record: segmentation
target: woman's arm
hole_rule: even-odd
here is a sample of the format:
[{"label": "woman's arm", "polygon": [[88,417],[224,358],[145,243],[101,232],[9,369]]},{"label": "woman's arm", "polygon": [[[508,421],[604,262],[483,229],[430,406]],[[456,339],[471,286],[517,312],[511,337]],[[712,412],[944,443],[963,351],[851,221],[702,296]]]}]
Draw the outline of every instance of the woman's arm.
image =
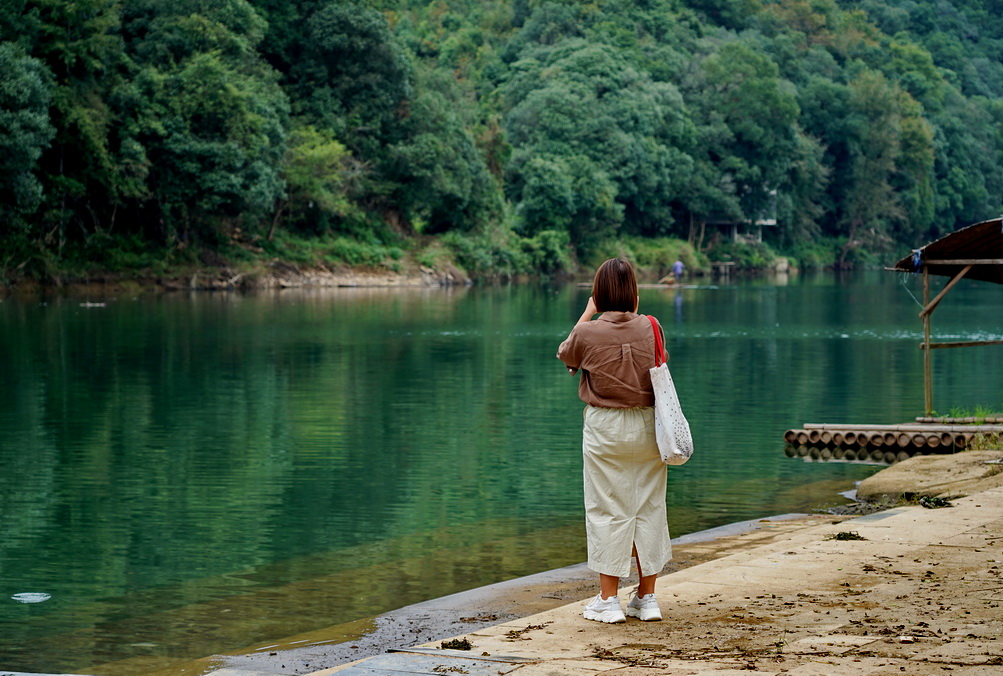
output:
[{"label": "woman's arm", "polygon": [[[569,337],[563,341],[558,350],[557,357],[565,362],[569,374],[573,375],[578,372],[577,357],[570,356],[572,336],[570,334]],[[593,298],[590,296],[585,309],[575,325],[588,323],[598,312]]]},{"label": "woman's arm", "polygon": [[576,324],[586,323],[592,320],[593,316],[598,313],[593,297],[590,296],[586,308],[581,316],[576,323]]}]

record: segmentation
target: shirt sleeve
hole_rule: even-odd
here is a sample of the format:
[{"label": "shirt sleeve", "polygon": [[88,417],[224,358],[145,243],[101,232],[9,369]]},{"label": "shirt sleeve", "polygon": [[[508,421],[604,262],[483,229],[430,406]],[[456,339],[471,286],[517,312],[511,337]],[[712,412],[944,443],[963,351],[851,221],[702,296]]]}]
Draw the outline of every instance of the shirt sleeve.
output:
[{"label": "shirt sleeve", "polygon": [[560,344],[556,356],[571,369],[580,369],[583,357],[582,350],[582,342],[580,339],[579,325],[575,325],[568,337]]}]

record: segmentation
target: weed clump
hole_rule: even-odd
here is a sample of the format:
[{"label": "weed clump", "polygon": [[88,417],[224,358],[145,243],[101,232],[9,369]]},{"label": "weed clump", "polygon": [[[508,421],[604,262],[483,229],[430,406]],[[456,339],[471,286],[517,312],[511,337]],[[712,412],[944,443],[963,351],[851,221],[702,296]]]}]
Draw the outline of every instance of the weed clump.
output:
[{"label": "weed clump", "polygon": [[830,540],[844,541],[863,540],[867,539],[855,531],[842,531],[829,536],[825,539]]},{"label": "weed clump", "polygon": [[928,496],[922,496],[919,500],[919,504],[924,507],[930,509],[942,508],[947,507],[951,507],[952,505],[949,500],[944,498]]}]

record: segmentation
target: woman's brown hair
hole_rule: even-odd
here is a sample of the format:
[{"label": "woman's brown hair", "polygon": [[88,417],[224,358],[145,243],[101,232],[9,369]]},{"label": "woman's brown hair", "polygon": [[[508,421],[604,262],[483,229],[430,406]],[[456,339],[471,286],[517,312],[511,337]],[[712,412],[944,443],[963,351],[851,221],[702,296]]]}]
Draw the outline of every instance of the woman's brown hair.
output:
[{"label": "woman's brown hair", "polygon": [[613,258],[603,262],[595,274],[592,295],[598,312],[615,311],[632,312],[636,310],[638,293],[636,277],[633,269],[629,262],[621,258]]}]

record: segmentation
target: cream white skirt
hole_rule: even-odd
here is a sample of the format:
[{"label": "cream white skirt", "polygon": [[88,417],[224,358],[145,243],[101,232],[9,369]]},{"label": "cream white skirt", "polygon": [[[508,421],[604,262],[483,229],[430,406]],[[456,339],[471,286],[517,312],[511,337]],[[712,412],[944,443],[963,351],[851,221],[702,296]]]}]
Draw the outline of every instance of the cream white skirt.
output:
[{"label": "cream white skirt", "polygon": [[584,413],[583,443],[584,487],[589,568],[599,573],[625,578],[630,573],[632,548],[635,543],[644,575],[658,574],[671,558],[671,547],[666,514],[666,465],[661,461],[655,439],[653,408],[612,409],[587,406]]}]

